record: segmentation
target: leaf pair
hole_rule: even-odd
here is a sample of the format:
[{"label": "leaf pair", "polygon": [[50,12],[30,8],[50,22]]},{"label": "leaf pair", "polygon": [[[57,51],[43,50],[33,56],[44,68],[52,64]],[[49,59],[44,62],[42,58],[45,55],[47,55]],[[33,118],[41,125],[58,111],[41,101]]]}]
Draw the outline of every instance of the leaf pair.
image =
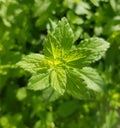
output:
[{"label": "leaf pair", "polygon": [[19,66],[33,74],[29,81],[28,86],[29,89],[37,90],[41,90],[50,87],[52,87],[61,94],[64,94],[64,92],[67,92],[74,96],[74,97],[81,98],[89,97],[91,95],[90,93],[93,89],[93,91],[102,92],[102,88],[104,85],[104,83],[101,78],[93,68],[87,67],[89,64],[98,60],[104,55],[109,46],[109,43],[100,38],[96,38],[98,37],[83,40],[78,46],[74,46],[74,35],[72,30],[66,18],[62,18],[62,19],[58,24],[58,25],[52,33],[50,32],[47,36],[44,43],[44,55],[38,54],[31,54],[23,57],[23,58],[18,64]]}]

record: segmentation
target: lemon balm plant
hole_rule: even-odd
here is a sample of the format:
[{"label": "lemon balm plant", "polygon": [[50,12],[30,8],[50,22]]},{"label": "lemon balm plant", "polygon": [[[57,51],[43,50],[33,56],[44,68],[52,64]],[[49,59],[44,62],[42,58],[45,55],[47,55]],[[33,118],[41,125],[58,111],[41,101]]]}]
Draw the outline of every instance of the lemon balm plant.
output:
[{"label": "lemon balm plant", "polygon": [[107,42],[103,39],[96,37],[89,38],[82,41],[76,46],[75,44],[74,46],[74,34],[69,24],[67,19],[64,17],[59,22],[57,26],[54,30],[53,32],[49,32],[46,38],[44,43],[43,50],[44,54],[32,53],[23,57],[21,61],[17,64],[25,70],[29,71],[32,75],[28,83],[28,89],[37,90],[43,90],[43,89],[51,87],[59,93],[61,94],[68,93],[75,97],[80,99],[83,98],[90,97],[93,92],[101,92],[103,91],[104,83],[102,79],[96,71],[96,70],[88,66],[92,63],[100,59],[104,56],[105,53],[109,46],[109,43]]}]

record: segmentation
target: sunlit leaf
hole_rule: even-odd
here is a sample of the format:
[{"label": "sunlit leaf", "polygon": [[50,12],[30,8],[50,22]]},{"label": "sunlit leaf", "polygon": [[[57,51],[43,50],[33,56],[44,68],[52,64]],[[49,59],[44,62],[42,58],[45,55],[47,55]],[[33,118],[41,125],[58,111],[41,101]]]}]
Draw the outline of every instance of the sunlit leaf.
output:
[{"label": "sunlit leaf", "polygon": [[28,83],[28,89],[35,90],[35,91],[44,89],[48,87],[49,87],[49,74],[48,73],[44,74],[46,73],[42,74],[36,74],[31,77]]},{"label": "sunlit leaf", "polygon": [[52,58],[51,57],[54,59],[58,58],[59,56],[60,58],[61,52],[60,45],[56,38],[55,38],[50,32],[46,38],[44,46],[44,52],[45,56]]},{"label": "sunlit leaf", "polygon": [[68,52],[69,53],[64,56],[64,60],[68,66],[76,67],[77,66],[81,67],[84,65],[81,64],[83,60],[86,56],[83,54],[85,53],[83,53],[78,49],[76,50],[75,50]]},{"label": "sunlit leaf", "polygon": [[67,77],[67,92],[73,96],[79,99],[84,99],[89,98],[89,92],[86,87],[86,86],[83,81],[79,76],[79,74],[78,74],[73,70],[68,70]]},{"label": "sunlit leaf", "polygon": [[84,82],[87,86],[88,88],[98,92],[102,92],[105,90],[103,90],[105,86],[105,82],[104,84],[103,80],[96,71],[95,69],[89,67],[85,67],[79,70],[77,70],[77,72],[84,81]]},{"label": "sunlit leaf", "polygon": [[69,50],[71,49],[73,42],[74,37],[73,32],[66,18],[62,18],[60,22],[59,22],[57,27],[56,28],[54,32],[54,35],[59,42],[62,48],[62,53],[64,56],[64,52],[65,53]]},{"label": "sunlit leaf", "polygon": [[23,56],[22,60],[18,63],[16,64],[27,71],[31,72],[32,73],[36,73],[38,71],[42,71],[46,69],[44,62],[44,56],[40,54],[30,53],[32,54],[26,55],[28,56]]},{"label": "sunlit leaf", "polygon": [[83,40],[83,42],[82,40],[78,46],[79,49],[84,56],[85,57],[81,60],[80,64],[85,66],[86,65],[87,65],[100,59],[105,55],[105,53],[109,47],[109,43],[103,39],[101,38],[94,37],[92,38]]},{"label": "sunlit leaf", "polygon": [[54,69],[51,73],[50,78],[51,82],[51,86],[57,91],[61,94],[63,94],[65,91],[66,86],[66,82],[67,78],[66,80],[66,74],[65,70],[61,68],[56,68],[58,69]]}]

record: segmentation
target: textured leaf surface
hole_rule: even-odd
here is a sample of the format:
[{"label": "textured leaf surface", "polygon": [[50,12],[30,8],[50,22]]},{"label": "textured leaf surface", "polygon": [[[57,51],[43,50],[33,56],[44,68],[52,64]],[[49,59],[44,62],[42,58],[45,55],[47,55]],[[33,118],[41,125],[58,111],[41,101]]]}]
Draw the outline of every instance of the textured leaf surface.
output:
[{"label": "textured leaf surface", "polygon": [[68,66],[70,66],[74,67],[79,66],[79,67],[83,65],[80,65],[83,59],[85,58],[84,53],[80,53],[82,52],[78,49],[76,50],[72,50],[74,51],[68,52],[68,53],[64,58],[65,61]]},{"label": "textured leaf surface", "polygon": [[[37,90],[41,90],[51,85],[51,87],[61,94],[63,94],[67,90],[68,93],[77,98],[82,99],[90,98],[91,96],[91,92],[102,92],[104,83],[100,77],[94,69],[85,67],[94,62],[102,58],[104,55],[109,46],[109,43],[102,39],[97,37],[83,40],[78,46],[74,46],[73,43],[74,36],[71,28],[66,18],[62,18],[62,19],[58,24],[58,25],[52,33],[50,32],[47,36],[45,40],[44,47],[44,54],[45,56],[38,54],[31,54],[24,57],[20,63],[18,63],[19,66],[32,73],[34,73],[32,77],[30,79],[28,86],[29,89]],[[49,71],[47,75],[46,72]]]},{"label": "textured leaf surface", "polygon": [[75,70],[69,70],[67,74],[67,89],[68,93],[69,93],[73,96],[80,99],[84,99],[88,97],[89,97],[88,91],[85,84],[84,84],[82,79],[80,78],[78,73],[76,72],[73,71]]},{"label": "textured leaf surface", "polygon": [[66,79],[67,81],[66,77],[66,73],[65,70],[61,68],[58,68],[54,70],[51,72],[51,86],[57,91],[62,94],[65,92],[66,84]]},{"label": "textured leaf surface", "polygon": [[57,59],[55,58],[60,57],[61,53],[60,45],[57,40],[53,35],[49,33],[47,37],[46,38],[44,46],[44,52],[45,56],[50,57],[52,57],[53,59]]},{"label": "textured leaf surface", "polygon": [[109,47],[109,43],[104,40],[100,38],[95,37],[95,38],[86,39],[81,42],[78,47],[82,54],[84,54],[84,58],[81,60],[80,65],[84,65],[85,66],[102,58]]},{"label": "textured leaf surface", "polygon": [[77,72],[80,72],[78,73],[84,81],[88,88],[98,92],[103,92],[103,88],[105,84],[102,79],[96,71],[97,70],[92,69],[94,68],[87,67],[85,67]]},{"label": "textured leaf surface", "polygon": [[18,65],[22,68],[26,70],[27,71],[32,72],[30,73],[34,73],[38,71],[42,71],[42,70],[46,69],[44,62],[44,56],[39,54],[31,53],[33,54],[28,55],[23,57],[21,61],[18,63],[16,64]]},{"label": "textured leaf surface", "polygon": [[35,90],[35,91],[44,89],[48,87],[49,85],[49,75],[47,72],[46,74],[44,73],[42,74],[36,74],[31,77],[28,84],[28,89]]},{"label": "textured leaf surface", "polygon": [[73,32],[66,18],[62,18],[62,19],[58,24],[58,25],[55,30],[54,35],[59,42],[62,48],[62,53],[63,55],[66,51],[71,49],[73,42],[74,37]]}]

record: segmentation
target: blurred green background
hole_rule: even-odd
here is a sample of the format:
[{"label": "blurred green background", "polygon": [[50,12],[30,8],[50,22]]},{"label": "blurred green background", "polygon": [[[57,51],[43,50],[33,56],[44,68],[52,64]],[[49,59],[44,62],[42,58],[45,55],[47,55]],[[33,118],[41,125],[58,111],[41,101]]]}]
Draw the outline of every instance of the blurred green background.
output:
[{"label": "blurred green background", "polygon": [[[0,0],[0,128],[120,128],[120,59],[120,0]],[[97,70],[104,80],[106,84],[105,93],[97,95],[95,99],[91,100],[79,100],[72,97],[67,94],[59,97],[54,94],[51,90],[47,89],[43,91],[38,91],[34,92],[26,89],[26,87],[30,74],[26,72],[21,69],[17,68],[15,64],[20,60],[22,56],[33,52],[36,53],[42,53],[43,49],[42,45],[46,36],[48,31],[52,31],[56,26],[58,22],[62,17],[67,17],[68,20],[74,32],[76,44],[80,42],[83,39],[95,36],[101,37],[110,42],[110,47],[106,54],[104,58],[92,65],[91,66],[97,69]]]}]

